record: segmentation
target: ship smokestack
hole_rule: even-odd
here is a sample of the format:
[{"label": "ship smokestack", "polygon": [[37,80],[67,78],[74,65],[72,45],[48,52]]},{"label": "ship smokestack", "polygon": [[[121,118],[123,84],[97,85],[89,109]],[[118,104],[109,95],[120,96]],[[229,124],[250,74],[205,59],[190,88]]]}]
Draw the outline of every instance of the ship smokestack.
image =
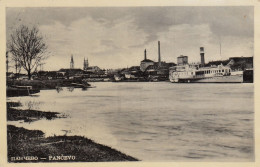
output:
[{"label": "ship smokestack", "polygon": [[161,61],[160,48],[160,41],[158,41],[158,62],[159,68],[161,65]]},{"label": "ship smokestack", "polygon": [[201,65],[204,66],[205,64],[204,51],[204,47],[200,47],[200,51],[201,61]]},{"label": "ship smokestack", "polygon": [[146,48],[144,51],[144,60],[146,60],[147,59],[146,54]]}]

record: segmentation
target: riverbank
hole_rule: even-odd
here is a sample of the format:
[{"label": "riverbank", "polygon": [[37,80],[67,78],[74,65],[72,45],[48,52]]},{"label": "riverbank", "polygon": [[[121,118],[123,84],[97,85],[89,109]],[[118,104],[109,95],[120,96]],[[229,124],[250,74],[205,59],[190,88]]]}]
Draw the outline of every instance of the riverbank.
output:
[{"label": "riverbank", "polygon": [[[96,143],[88,138],[81,136],[57,136],[45,137],[44,131],[36,130],[28,130],[24,128],[16,127],[12,125],[7,125],[8,157],[8,161],[11,162],[96,162],[119,161],[137,161],[137,159],[122,153],[110,147]],[[22,110],[12,107],[17,107],[21,105],[20,103],[16,102],[7,102],[7,121],[16,121],[21,120],[29,122],[32,121],[36,121],[40,119],[52,119],[61,118],[60,113],[52,112],[46,112],[34,110]]]},{"label": "riverbank", "polygon": [[137,161],[137,159],[133,158],[107,146],[102,145],[96,143],[91,140],[81,136],[60,136],[44,137],[44,132],[37,130],[29,130],[22,128],[20,128],[10,125],[7,126],[8,140],[8,161],[11,162],[96,162],[119,161]]}]

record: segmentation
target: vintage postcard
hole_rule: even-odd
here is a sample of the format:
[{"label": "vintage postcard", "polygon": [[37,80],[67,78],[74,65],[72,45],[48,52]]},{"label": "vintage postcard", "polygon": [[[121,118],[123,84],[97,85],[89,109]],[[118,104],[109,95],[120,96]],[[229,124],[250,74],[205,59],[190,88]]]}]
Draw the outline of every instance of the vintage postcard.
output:
[{"label": "vintage postcard", "polygon": [[95,5],[86,2],[82,4],[73,3],[69,4],[41,2],[33,5],[28,2],[1,2],[1,22],[4,26],[2,31],[1,46],[2,75],[1,90],[6,93],[1,96],[1,135],[2,143],[1,166],[34,165],[50,166],[77,165],[119,165],[123,163],[130,166],[141,165],[164,165],[191,165],[195,162],[200,166],[213,162],[220,166],[227,163],[234,163],[238,166],[254,166],[257,161],[257,105],[256,83],[257,49],[257,16],[258,2],[235,4],[215,3],[217,5],[188,3],[156,3],[132,4],[114,3],[118,5],[102,3]]}]

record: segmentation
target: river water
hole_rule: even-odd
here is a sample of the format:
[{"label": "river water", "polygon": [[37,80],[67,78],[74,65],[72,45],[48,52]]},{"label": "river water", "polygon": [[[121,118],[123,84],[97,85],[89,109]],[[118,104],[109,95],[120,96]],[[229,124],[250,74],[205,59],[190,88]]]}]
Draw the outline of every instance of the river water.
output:
[{"label": "river water", "polygon": [[26,109],[29,107],[45,111],[60,112],[68,117],[51,120],[41,120],[29,123],[21,121],[10,121],[7,123],[13,125],[30,129],[38,129],[45,132],[46,136],[59,135],[78,135],[85,136],[99,143],[104,144],[144,161],[254,161],[254,88],[253,84],[174,84],[167,82],[155,82],[119,83],[102,82],[91,84],[97,87],[85,90],[77,89],[70,91],[66,88],[58,93],[56,90],[42,90],[37,96],[8,98],[8,101],[20,101]]}]

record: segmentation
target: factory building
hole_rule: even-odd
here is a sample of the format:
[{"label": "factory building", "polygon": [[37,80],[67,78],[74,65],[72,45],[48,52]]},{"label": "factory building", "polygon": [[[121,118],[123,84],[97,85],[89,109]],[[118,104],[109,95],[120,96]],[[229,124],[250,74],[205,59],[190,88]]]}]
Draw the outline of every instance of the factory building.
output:
[{"label": "factory building", "polygon": [[147,68],[148,66],[153,65],[154,65],[154,62],[152,60],[148,59],[147,58],[147,54],[146,56],[147,52],[146,54],[146,48],[144,51],[144,60],[141,61],[140,65],[140,69],[143,73]]}]

